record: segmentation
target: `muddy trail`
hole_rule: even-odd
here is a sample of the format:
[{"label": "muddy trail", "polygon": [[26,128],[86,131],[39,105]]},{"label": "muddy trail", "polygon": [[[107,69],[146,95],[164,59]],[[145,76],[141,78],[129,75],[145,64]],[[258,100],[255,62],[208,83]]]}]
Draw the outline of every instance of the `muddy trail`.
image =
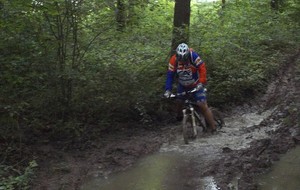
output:
[{"label": "muddy trail", "polygon": [[[114,189],[112,188],[102,188],[90,185],[90,181],[96,178],[103,184],[113,176],[120,174],[124,178],[120,185],[121,189],[126,189],[126,183],[133,179],[127,177],[131,175],[129,171],[144,159],[150,167],[160,169],[165,168],[171,172],[160,173],[155,171],[153,174],[158,178],[168,175],[161,186],[148,189],[162,190],[207,189],[248,189],[258,189],[255,177],[265,172],[286,152],[300,143],[299,111],[300,107],[300,52],[287,60],[287,66],[281,70],[280,76],[269,85],[266,94],[256,98],[241,106],[235,106],[224,110],[226,127],[214,135],[204,134],[189,144],[185,146],[180,133],[180,123],[159,127],[130,127],[126,126],[115,128],[113,133],[109,130],[103,132],[98,141],[87,141],[84,146],[73,147],[65,150],[54,147],[46,143],[35,147],[36,153],[40,158],[38,171],[33,183],[33,189],[63,189],[70,190],[79,189],[83,190],[94,189]],[[133,177],[145,175],[147,169],[143,168]],[[127,189],[147,189],[138,187],[130,187]],[[148,173],[145,178],[152,178],[152,173]],[[164,155],[158,159],[155,155]],[[147,157],[152,158],[150,162]],[[172,165],[174,161],[177,166]],[[175,171],[175,167],[180,171]]]}]

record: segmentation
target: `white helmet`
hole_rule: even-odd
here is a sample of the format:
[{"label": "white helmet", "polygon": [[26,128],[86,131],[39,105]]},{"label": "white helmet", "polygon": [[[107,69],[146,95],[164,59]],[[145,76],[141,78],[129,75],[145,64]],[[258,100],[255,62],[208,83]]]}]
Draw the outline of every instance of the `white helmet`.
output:
[{"label": "white helmet", "polygon": [[180,61],[187,61],[190,55],[190,53],[188,45],[184,43],[181,43],[181,45],[180,43],[176,49],[176,56],[179,62]]}]

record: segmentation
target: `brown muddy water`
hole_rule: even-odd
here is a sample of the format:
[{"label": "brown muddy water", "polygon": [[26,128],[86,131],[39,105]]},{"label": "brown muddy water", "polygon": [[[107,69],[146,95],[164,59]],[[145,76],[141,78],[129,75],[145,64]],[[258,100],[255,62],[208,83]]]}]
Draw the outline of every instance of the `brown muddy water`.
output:
[{"label": "brown muddy water", "polygon": [[274,164],[269,173],[265,174],[266,175],[261,176],[257,179],[259,187],[259,190],[299,190],[300,188],[300,145],[295,148],[290,150],[287,154],[283,155],[282,156],[278,162]]},{"label": "brown muddy water", "polygon": [[[201,171],[215,160],[221,157],[223,148],[228,148],[235,150],[247,148],[253,140],[263,139],[268,137],[268,132],[276,129],[278,126],[275,125],[263,130],[257,129],[247,133],[244,129],[257,125],[265,119],[274,111],[274,109],[263,112],[241,113],[237,113],[229,118],[225,118],[226,126],[217,135],[207,135],[201,136],[187,145],[184,144],[180,133],[174,141],[164,144],[156,154],[147,156],[141,159],[129,169],[125,171],[105,176],[98,176],[97,171],[87,179],[81,187],[81,190],[172,190],[218,190],[213,177],[209,176],[205,178],[201,179],[197,177]],[[298,165],[290,160],[296,161],[296,157],[300,158],[300,149],[296,149],[299,151],[289,158],[282,159],[284,166],[278,166],[274,168],[274,173],[261,177],[260,186],[261,190],[276,189],[272,187],[279,187],[278,189],[282,189],[279,181],[291,180],[300,187],[299,181],[300,177],[296,171],[300,171],[300,163],[298,159]],[[269,184],[274,184],[278,182],[278,186],[266,186]],[[285,176],[283,175],[293,171],[294,172]],[[290,171],[284,170],[289,168]],[[181,127],[179,125],[173,127]],[[289,185],[293,185],[291,181]]]},{"label": "brown muddy water", "polygon": [[149,156],[142,159],[134,166],[130,169],[126,171],[116,174],[112,176],[108,176],[103,178],[93,178],[88,182],[82,186],[81,190],[151,190],[174,190],[203,189],[200,187],[206,187],[210,189],[217,189],[214,184],[213,179],[208,178],[206,179],[193,179],[193,176],[197,176],[196,173],[198,171],[193,170],[193,162],[188,158],[176,153],[161,153]]}]

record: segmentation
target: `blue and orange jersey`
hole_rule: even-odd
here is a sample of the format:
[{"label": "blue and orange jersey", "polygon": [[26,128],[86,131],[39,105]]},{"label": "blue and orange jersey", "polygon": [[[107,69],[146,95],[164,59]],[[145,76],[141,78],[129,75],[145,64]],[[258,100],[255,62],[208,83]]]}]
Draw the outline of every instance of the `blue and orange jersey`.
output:
[{"label": "blue and orange jersey", "polygon": [[190,59],[186,62],[181,62],[176,60],[176,54],[171,57],[169,61],[169,64],[167,74],[167,78],[165,88],[165,90],[172,90],[172,86],[175,74],[176,75],[178,76],[178,81],[182,86],[190,88],[195,87],[198,83],[206,84],[207,81],[206,76],[206,70],[205,63],[197,53],[192,50],[190,50]]}]

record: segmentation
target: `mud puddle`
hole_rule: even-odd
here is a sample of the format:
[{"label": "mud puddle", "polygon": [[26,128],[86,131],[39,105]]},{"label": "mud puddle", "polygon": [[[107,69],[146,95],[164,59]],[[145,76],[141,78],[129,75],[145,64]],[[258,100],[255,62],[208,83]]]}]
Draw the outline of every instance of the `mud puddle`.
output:
[{"label": "mud puddle", "polygon": [[[81,190],[98,190],[96,189],[107,190],[121,189],[128,190],[148,189],[163,190],[182,190],[186,189],[205,190],[214,190],[218,189],[212,176],[208,176],[201,179],[199,173],[216,160],[221,158],[224,149],[228,149],[235,150],[247,148],[252,140],[267,138],[268,132],[277,129],[276,125],[263,130],[259,128],[255,129],[256,124],[257,125],[270,116],[274,109],[263,112],[241,113],[235,114],[225,119],[226,127],[214,135],[208,134],[200,134],[198,138],[186,145],[183,142],[182,136],[179,132],[177,136],[173,141],[163,144],[159,151],[155,154],[141,159],[133,166],[129,170],[106,176],[100,176],[94,175],[89,177],[81,187]],[[254,128],[250,131],[246,129]],[[180,125],[174,127],[180,128]]]},{"label": "mud puddle", "polygon": [[271,167],[270,171],[268,174],[261,176],[257,179],[259,188],[261,190],[274,190],[279,189],[294,190],[299,189],[300,185],[300,180],[299,182],[300,176],[300,146],[295,147],[297,148],[292,149],[286,154],[282,156],[280,160]]},{"label": "mud puddle", "polygon": [[208,178],[197,181],[192,177],[196,175],[197,170],[194,170],[193,161],[191,161],[189,157],[180,154],[174,153],[168,153],[159,153],[152,155],[146,157],[142,159],[137,163],[130,169],[126,171],[110,176],[103,177],[99,178],[92,178],[86,183],[81,187],[81,190],[115,190],[119,189],[126,190],[173,190],[196,189],[202,189],[197,186],[205,187],[209,187],[209,189],[213,189],[214,186],[213,179]]}]

